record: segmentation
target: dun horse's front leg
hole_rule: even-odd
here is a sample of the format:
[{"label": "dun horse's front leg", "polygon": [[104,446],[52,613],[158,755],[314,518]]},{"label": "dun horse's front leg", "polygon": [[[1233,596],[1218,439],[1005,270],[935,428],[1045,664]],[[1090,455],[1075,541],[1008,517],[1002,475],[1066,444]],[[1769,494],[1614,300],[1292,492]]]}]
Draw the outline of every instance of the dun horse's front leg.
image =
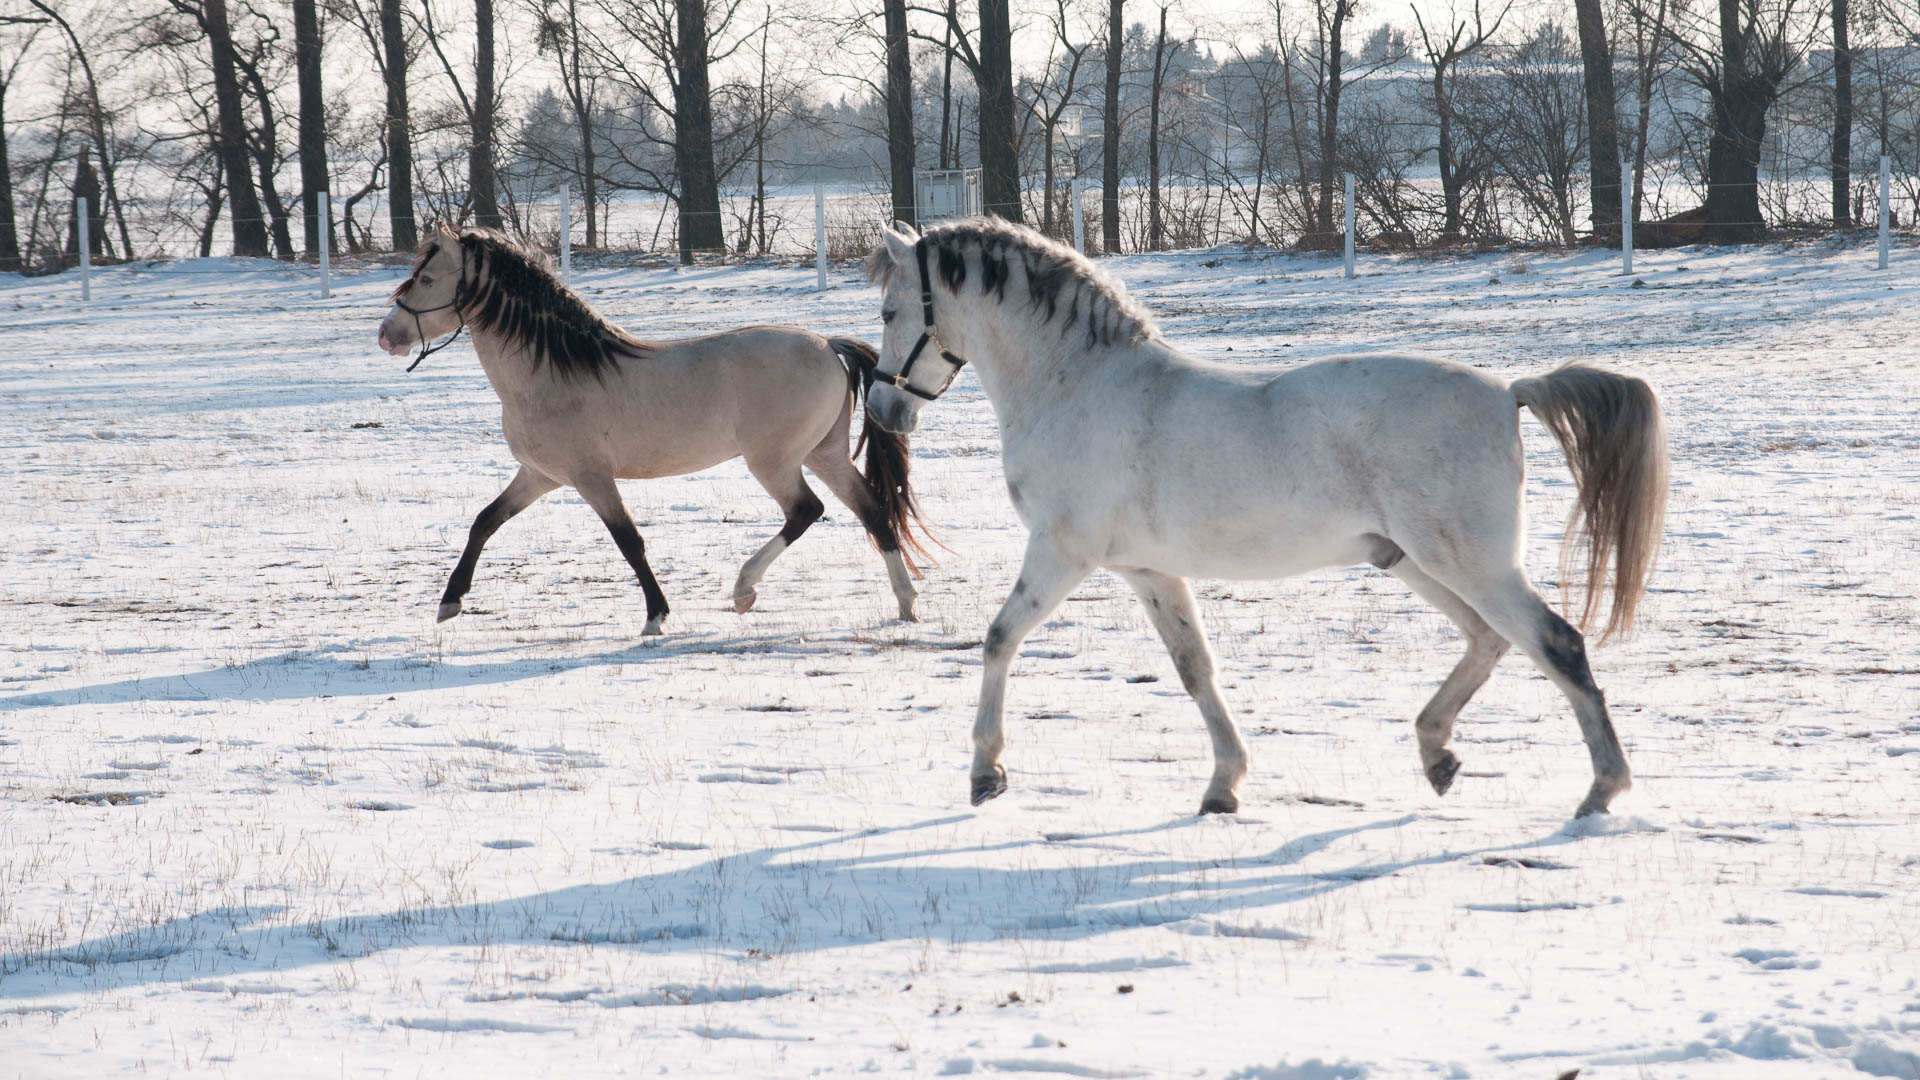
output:
[{"label": "dun horse's front leg", "polygon": [[1010,595],[990,625],[983,646],[983,679],[974,732],[974,752],[971,773],[971,801],[976,806],[1005,792],[1007,788],[1006,771],[998,762],[1004,746],[1003,715],[1004,696],[1011,660],[1022,642],[1071,592],[1091,570],[1091,564],[1068,555],[1049,538],[1037,534],[1030,537],[1020,574]]},{"label": "dun horse's front leg", "polygon": [[462,598],[469,590],[480,553],[491,536],[508,521],[541,497],[559,486],[557,482],[524,465],[498,497],[477,516],[471,527],[467,544],[449,580],[438,611],[438,621],[444,622],[462,613]]},{"label": "dun horse's front leg", "polygon": [[596,478],[591,480],[576,481],[575,487],[605,524],[622,553],[636,573],[647,603],[647,622],[642,632],[644,636],[662,634],[661,623],[669,611],[668,603],[647,562],[643,540],[631,520],[612,478]]},{"label": "dun horse's front leg", "polygon": [[1198,705],[1212,741],[1215,764],[1214,773],[1201,803],[1200,814],[1237,812],[1238,804],[1236,789],[1248,770],[1248,751],[1215,683],[1215,667],[1198,608],[1188,584],[1184,579],[1148,570],[1119,571],[1135,590],[1148,610],[1149,616],[1168,649],[1185,688]]}]

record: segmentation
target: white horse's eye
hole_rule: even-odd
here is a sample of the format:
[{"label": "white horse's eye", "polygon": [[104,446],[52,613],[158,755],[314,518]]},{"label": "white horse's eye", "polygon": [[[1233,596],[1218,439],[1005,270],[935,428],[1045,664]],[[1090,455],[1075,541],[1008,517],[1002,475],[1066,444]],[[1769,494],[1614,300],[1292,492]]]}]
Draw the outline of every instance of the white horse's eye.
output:
[{"label": "white horse's eye", "polygon": [[896,313],[892,310],[888,309],[889,310],[883,310],[882,315],[883,323],[890,323],[893,319]]}]

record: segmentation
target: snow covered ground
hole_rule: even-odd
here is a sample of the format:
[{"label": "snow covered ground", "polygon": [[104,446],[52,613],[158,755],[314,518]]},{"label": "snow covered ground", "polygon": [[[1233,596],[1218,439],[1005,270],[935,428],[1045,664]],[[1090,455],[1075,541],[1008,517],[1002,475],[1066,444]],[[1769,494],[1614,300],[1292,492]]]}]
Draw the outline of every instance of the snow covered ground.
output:
[{"label": "snow covered ground", "polygon": [[[1200,721],[1133,599],[1111,576],[1092,578],[1026,646],[1010,686],[1010,794],[975,811],[964,798],[980,634],[1014,578],[1022,533],[1004,499],[991,414],[970,375],[926,414],[914,474],[951,553],[924,581],[919,625],[896,624],[880,562],[839,507],[774,567],[751,614],[732,614],[726,588],[780,517],[740,466],[624,488],[674,609],[666,638],[643,640],[640,591],[595,518],[571,492],[550,496],[495,537],[461,618],[436,627],[434,608],[472,517],[512,475],[493,396],[465,344],[406,374],[372,342],[395,271],[367,267],[318,300],[310,270],[218,259],[100,271],[85,310],[74,277],[0,282],[0,1077],[799,1075],[834,1072],[1244,1078],[1691,1077],[1920,1076],[1920,352],[1920,252],[1878,273],[1864,247],[1642,253],[1637,281],[1603,253],[1366,261],[1353,282],[1329,259],[1222,250],[1111,261],[1178,342],[1211,359],[1294,361],[1361,347],[1420,348],[1518,375],[1580,355],[1647,374],[1665,395],[1676,466],[1668,539],[1641,635],[1593,656],[1639,781],[1609,820],[1568,825],[1590,772],[1569,708],[1514,656],[1461,717],[1462,777],[1442,800],[1420,778],[1410,720],[1459,654],[1457,634],[1389,577],[1364,567],[1272,583],[1199,583],[1226,689],[1256,755],[1237,818],[1192,817],[1210,765]],[[878,339],[875,296],[846,265],[818,295],[810,267],[586,269],[578,282],[618,322],[655,337],[771,320]],[[1558,452],[1528,419],[1531,568],[1546,589],[1570,487]]]}]

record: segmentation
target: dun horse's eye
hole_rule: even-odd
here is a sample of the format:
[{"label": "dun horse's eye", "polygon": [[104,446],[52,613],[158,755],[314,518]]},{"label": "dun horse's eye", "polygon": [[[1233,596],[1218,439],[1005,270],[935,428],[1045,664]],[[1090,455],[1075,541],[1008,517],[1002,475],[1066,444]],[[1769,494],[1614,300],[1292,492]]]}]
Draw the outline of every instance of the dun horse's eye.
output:
[{"label": "dun horse's eye", "polygon": [[432,284],[432,280],[431,276],[422,274],[419,279],[420,283],[424,286],[429,286]]}]

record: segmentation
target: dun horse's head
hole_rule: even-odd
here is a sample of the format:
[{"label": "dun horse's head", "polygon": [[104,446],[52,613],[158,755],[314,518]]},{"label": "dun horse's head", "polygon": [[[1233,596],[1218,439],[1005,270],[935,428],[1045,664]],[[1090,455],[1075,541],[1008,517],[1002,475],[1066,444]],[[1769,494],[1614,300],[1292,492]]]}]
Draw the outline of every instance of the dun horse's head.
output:
[{"label": "dun horse's head", "polygon": [[391,294],[392,306],[377,328],[379,346],[394,356],[407,356],[415,345],[423,345],[440,336],[456,332],[465,322],[459,306],[468,300],[471,289],[467,279],[464,250],[457,234],[442,222],[420,247],[411,275]]},{"label": "dun horse's head", "polygon": [[896,222],[894,228],[883,229],[883,242],[875,248],[868,261],[869,277],[882,289],[883,340],[872,386],[868,393],[868,414],[884,429],[899,434],[911,433],[917,426],[920,410],[950,387],[965,362],[936,337],[926,241],[908,224]]}]

